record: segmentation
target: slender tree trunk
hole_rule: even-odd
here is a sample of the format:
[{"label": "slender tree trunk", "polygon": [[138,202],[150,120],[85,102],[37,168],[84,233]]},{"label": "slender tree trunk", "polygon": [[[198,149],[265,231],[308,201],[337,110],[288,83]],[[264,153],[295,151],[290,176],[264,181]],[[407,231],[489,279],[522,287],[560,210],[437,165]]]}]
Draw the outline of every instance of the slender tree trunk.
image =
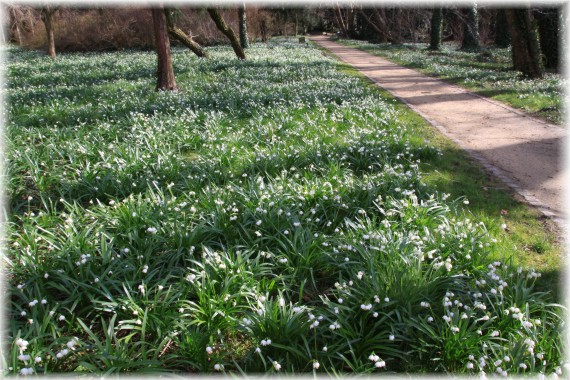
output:
[{"label": "slender tree trunk", "polygon": [[238,6],[239,28],[239,33],[241,47],[245,49],[250,47],[250,45],[247,33],[246,7],[245,3],[241,3],[239,7]]},{"label": "slender tree trunk", "polygon": [[223,18],[219,12],[216,8],[206,8],[210,16],[215,23],[217,27],[230,41],[232,47],[237,57],[242,60],[246,59],[245,53],[236,36],[234,31],[226,24]]},{"label": "slender tree trunk", "polygon": [[49,6],[44,6],[41,10],[41,18],[43,21],[46,29],[48,46],[47,47],[47,53],[51,58],[55,59],[56,57],[55,43],[54,34],[54,15],[57,9]]},{"label": "slender tree trunk", "polygon": [[202,46],[195,41],[193,39],[190,35],[188,35],[183,31],[175,25],[171,9],[164,9],[169,36],[177,40],[182,43],[186,46],[199,57],[208,58],[208,54],[204,50]]},{"label": "slender tree trunk", "polygon": [[478,16],[477,5],[473,4],[467,11],[467,15],[466,19],[464,23],[462,50],[478,50],[480,47],[479,37],[478,20]]},{"label": "slender tree trunk", "polygon": [[498,9],[495,18],[495,35],[494,42],[496,46],[502,48],[508,48],[511,44],[511,36],[506,14],[504,9]]},{"label": "slender tree trunk", "polygon": [[335,9],[337,14],[337,18],[341,35],[343,38],[347,38],[348,36],[347,28],[344,19],[340,6],[337,2],[336,8]]},{"label": "slender tree trunk", "polygon": [[533,23],[531,14],[529,9],[507,9],[506,13],[511,33],[512,41],[512,50],[513,68],[521,72],[526,76],[532,78],[541,78],[544,74],[544,67],[542,62],[538,35],[536,27]]},{"label": "slender tree trunk", "polygon": [[431,21],[430,40],[430,45],[429,50],[440,50],[441,47],[442,33],[443,9],[440,7],[434,9],[432,15]]},{"label": "slender tree trunk", "polygon": [[170,44],[164,8],[161,5],[152,9],[153,25],[158,59],[157,74],[157,82],[156,91],[171,90],[177,90],[170,51]]}]

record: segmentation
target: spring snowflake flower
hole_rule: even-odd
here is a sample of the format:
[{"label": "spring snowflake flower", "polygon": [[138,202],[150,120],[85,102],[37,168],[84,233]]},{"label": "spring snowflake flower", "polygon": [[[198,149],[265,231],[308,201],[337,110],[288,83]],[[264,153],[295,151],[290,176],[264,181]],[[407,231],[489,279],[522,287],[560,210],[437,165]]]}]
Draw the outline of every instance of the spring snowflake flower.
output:
[{"label": "spring snowflake flower", "polygon": [[375,367],[378,368],[386,367],[384,366],[386,365],[385,361],[381,360],[375,363]]},{"label": "spring snowflake flower", "polygon": [[33,368],[22,368],[20,371],[20,375],[24,376],[31,375],[34,373],[34,372]]},{"label": "spring snowflake flower", "polygon": [[274,360],[273,365],[276,371],[279,371],[281,369],[281,365],[276,361],[275,362]]},{"label": "spring snowflake flower", "polygon": [[29,342],[20,338],[19,338],[17,339],[16,340],[16,345],[20,348],[20,352],[25,352],[28,347]]}]

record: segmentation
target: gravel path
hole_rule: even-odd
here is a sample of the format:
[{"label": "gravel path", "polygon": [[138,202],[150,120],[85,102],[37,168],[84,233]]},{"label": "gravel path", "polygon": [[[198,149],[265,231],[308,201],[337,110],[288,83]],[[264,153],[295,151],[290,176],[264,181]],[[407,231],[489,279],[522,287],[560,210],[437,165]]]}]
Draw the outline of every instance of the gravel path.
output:
[{"label": "gravel path", "polygon": [[365,52],[338,44],[323,36],[312,36],[311,40],[331,52],[343,61],[351,65],[382,87],[404,102],[444,134],[468,152],[519,194],[529,203],[537,207],[546,215],[561,223],[565,218],[565,207],[563,207],[563,186],[567,181],[567,174],[563,167],[563,148],[566,131],[561,127],[538,120],[503,104],[474,94],[466,90],[393,63]]}]

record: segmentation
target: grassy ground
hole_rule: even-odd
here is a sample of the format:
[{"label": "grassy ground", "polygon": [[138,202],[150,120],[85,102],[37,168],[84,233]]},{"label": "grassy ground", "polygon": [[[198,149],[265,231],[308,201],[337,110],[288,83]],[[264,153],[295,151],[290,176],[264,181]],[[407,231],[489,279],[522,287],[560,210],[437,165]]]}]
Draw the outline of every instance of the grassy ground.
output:
[{"label": "grassy ground", "polygon": [[519,73],[511,70],[512,65],[510,53],[510,49],[486,48],[479,52],[468,52],[459,50],[457,44],[444,44],[440,51],[429,51],[426,44],[405,44],[401,45],[375,44],[353,40],[340,40],[345,44],[389,59],[404,66],[416,69],[428,75],[435,75],[452,83],[465,87],[478,94],[498,100],[525,111],[535,116],[560,125],[563,123],[563,93],[564,83],[560,74],[548,73],[542,80],[523,79]]},{"label": "grassy ground", "polygon": [[[532,211],[515,202],[462,153],[428,129],[422,120],[380,90],[314,48],[293,43],[275,43],[251,47],[247,61],[237,61],[227,47],[210,48],[211,59],[201,61],[186,50],[175,50],[174,61],[180,92],[154,93],[155,55],[151,52],[61,55],[55,62],[38,53],[9,50],[7,147],[8,241],[7,263],[11,346],[4,366],[11,373],[217,372],[320,373],[433,372],[472,373],[478,372],[541,373],[561,372],[561,308],[553,304],[555,294],[539,292],[545,282],[536,270],[559,269],[559,249]],[[535,258],[541,255],[551,260],[546,264]]]}]

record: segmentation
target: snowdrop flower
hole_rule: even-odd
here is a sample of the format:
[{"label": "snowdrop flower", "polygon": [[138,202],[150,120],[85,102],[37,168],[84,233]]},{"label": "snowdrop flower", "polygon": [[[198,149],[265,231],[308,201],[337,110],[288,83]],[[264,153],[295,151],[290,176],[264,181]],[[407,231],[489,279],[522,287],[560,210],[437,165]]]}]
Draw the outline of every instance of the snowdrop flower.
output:
[{"label": "snowdrop flower", "polygon": [[31,359],[30,355],[20,354],[18,357],[18,359],[22,361],[27,361]]},{"label": "snowdrop flower", "polygon": [[474,364],[472,362],[468,362],[466,366],[467,369],[472,369],[474,368]]},{"label": "snowdrop flower", "polygon": [[380,359],[379,356],[375,355],[376,354],[372,354],[370,355],[369,355],[368,359],[374,362],[376,362]]},{"label": "snowdrop flower", "polygon": [[275,362],[274,360],[273,365],[276,371],[279,371],[281,369],[281,365],[276,361]]},{"label": "snowdrop flower", "polygon": [[387,297],[385,298],[384,299],[385,302],[389,302],[391,300]]},{"label": "snowdrop flower", "polygon": [[63,321],[67,318],[63,315],[60,315],[58,319],[60,320],[58,321]]},{"label": "snowdrop flower", "polygon": [[378,316],[378,312],[375,312],[372,314],[374,318],[377,318]]},{"label": "snowdrop flower", "polygon": [[524,363],[520,363],[519,366],[520,367],[518,368],[527,369],[527,365]]},{"label": "snowdrop flower", "polygon": [[217,371],[221,371],[223,368],[223,366],[219,364],[215,364],[214,366],[214,370]]},{"label": "snowdrop flower", "polygon": [[212,354],[213,350],[212,347],[208,346],[207,348],[206,346],[206,351],[208,355]]},{"label": "snowdrop flower", "polygon": [[323,352],[327,352],[328,351],[328,347],[326,346],[325,345],[322,349]]},{"label": "snowdrop flower", "polygon": [[255,350],[256,353],[261,353],[261,350],[258,346]]},{"label": "snowdrop flower", "polygon": [[68,347],[68,348],[73,350],[74,349],[76,344],[77,344],[77,340],[75,338],[71,340],[65,345]]},{"label": "snowdrop flower", "polygon": [[396,338],[395,337],[394,335],[389,335],[389,340],[392,341]]},{"label": "snowdrop flower", "polygon": [[492,337],[500,336],[498,335],[500,334],[499,331],[496,330],[494,331],[489,335]]},{"label": "snowdrop flower", "polygon": [[265,340],[261,340],[260,344],[263,346],[267,346],[271,344],[271,342],[272,344],[271,339],[267,339]]},{"label": "snowdrop flower", "polygon": [[23,311],[19,314],[22,316],[26,316],[27,315],[26,311]]},{"label": "snowdrop flower", "polygon": [[38,356],[34,358],[35,363],[40,363],[42,360],[42,358]]},{"label": "snowdrop flower", "polygon": [[320,363],[318,361],[314,361],[316,362],[313,362],[313,369],[318,369],[320,367]]},{"label": "snowdrop flower", "polygon": [[155,227],[149,227],[148,229],[147,227],[147,232],[151,234],[156,234],[157,230]]},{"label": "snowdrop flower", "polygon": [[429,322],[433,322],[434,320],[434,318],[430,316],[427,318],[428,323]]}]

